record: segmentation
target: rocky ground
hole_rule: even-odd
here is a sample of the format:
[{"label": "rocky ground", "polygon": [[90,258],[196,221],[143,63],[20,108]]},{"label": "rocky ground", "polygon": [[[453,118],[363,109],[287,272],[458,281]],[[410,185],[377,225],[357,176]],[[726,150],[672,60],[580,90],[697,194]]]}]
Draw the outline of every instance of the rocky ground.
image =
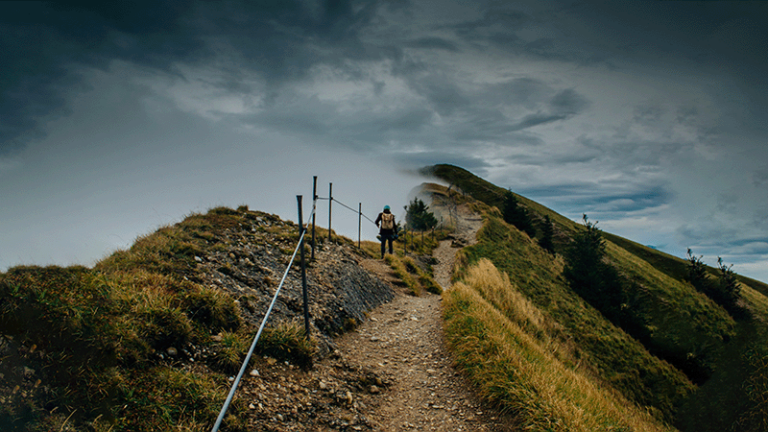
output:
[{"label": "rocky ground", "polygon": [[[372,310],[365,321],[354,330],[336,339],[334,351],[308,371],[301,370],[293,365],[262,358],[257,359],[253,369],[242,385],[239,396],[249,408],[249,424],[257,430],[274,431],[329,431],[334,430],[369,431],[508,431],[503,416],[480,401],[460,373],[454,369],[444,343],[440,307],[442,297],[427,293],[415,298],[393,285],[394,299]],[[439,263],[434,268],[435,278],[445,289],[449,288],[454,256],[458,247],[472,242],[482,220],[465,209],[460,209],[462,227],[455,239],[444,241],[433,255]],[[386,283],[394,282],[395,278],[388,266],[381,261],[368,259],[360,261],[359,265]]]}]

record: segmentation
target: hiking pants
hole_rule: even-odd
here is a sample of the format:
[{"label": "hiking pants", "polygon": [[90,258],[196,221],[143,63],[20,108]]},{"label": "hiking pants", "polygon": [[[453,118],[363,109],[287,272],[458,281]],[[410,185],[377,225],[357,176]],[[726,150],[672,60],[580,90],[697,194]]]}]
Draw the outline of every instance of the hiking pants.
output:
[{"label": "hiking pants", "polygon": [[384,258],[385,252],[385,246],[388,241],[389,247],[389,253],[393,255],[393,243],[394,235],[392,234],[382,234],[380,235],[381,239],[381,254],[382,258]]}]

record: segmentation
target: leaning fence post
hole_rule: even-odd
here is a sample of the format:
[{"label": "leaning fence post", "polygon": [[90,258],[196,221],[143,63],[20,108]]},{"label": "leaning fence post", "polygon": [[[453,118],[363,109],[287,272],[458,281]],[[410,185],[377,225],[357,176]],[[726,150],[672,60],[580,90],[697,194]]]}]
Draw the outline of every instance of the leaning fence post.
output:
[{"label": "leaning fence post", "polygon": [[328,234],[329,244],[332,240],[332,233],[331,228],[332,214],[331,214],[333,198],[332,195],[332,183],[329,183],[329,217],[328,230]]},{"label": "leaning fence post", "polygon": [[[316,216],[316,211],[313,211],[312,218],[312,243],[311,256],[311,260],[314,261],[315,257],[315,252],[316,242],[315,238]],[[313,176],[313,210],[316,210],[317,198],[318,200],[317,191],[317,176]]]},{"label": "leaning fence post", "polygon": [[361,247],[361,225],[362,209],[362,205],[363,204],[359,203],[358,222],[358,249],[362,248]]},{"label": "leaning fence post", "polygon": [[299,222],[299,236],[300,240],[299,244],[301,264],[303,301],[303,306],[305,329],[305,335],[308,340],[310,337],[309,316],[308,307],[308,294],[307,290],[306,267],[304,244],[304,238],[305,230],[303,222],[302,201],[302,195],[297,195]]}]

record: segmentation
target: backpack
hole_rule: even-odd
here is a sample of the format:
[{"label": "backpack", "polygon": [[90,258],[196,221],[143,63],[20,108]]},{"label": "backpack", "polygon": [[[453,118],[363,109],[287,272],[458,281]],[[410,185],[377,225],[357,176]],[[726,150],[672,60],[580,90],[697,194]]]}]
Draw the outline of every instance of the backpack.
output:
[{"label": "backpack", "polygon": [[381,229],[389,230],[393,230],[394,228],[394,215],[392,214],[382,213],[381,220]]}]

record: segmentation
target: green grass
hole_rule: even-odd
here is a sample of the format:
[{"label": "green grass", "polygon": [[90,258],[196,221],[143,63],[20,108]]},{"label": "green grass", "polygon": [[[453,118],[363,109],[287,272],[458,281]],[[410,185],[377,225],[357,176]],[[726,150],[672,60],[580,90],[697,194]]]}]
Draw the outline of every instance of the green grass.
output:
[{"label": "green grass", "polygon": [[[272,225],[268,229],[281,241],[297,241],[297,225],[282,222],[274,216],[240,209],[214,208],[204,215],[194,214],[174,226],[162,227],[154,233],[140,237],[130,249],[115,252],[91,268],[19,266],[0,274],[0,341],[0,400],[0,429],[15,431],[83,430],[106,431],[165,430],[204,430],[210,428],[225,398],[229,383],[226,377],[240,366],[255,331],[245,326],[235,297],[197,283],[195,257],[226,248],[224,232],[239,226],[256,242],[266,233],[255,228],[258,218]],[[314,347],[295,326],[276,324],[265,329],[260,352],[304,366],[310,364]],[[183,350],[193,347],[213,354],[206,360],[182,367]],[[235,403],[226,422],[228,430],[243,430],[242,405]],[[175,357],[166,353],[170,347],[179,352]]]},{"label": "green grass", "polygon": [[484,259],[468,269],[463,281],[455,284],[444,296],[444,312],[447,340],[459,366],[465,371],[484,397],[512,415],[519,430],[544,431],[663,431],[670,428],[594,378],[588,369],[582,369],[572,356],[573,346],[560,343],[556,323],[518,292],[507,277],[499,272],[490,261]]},{"label": "green grass", "polygon": [[[610,233],[603,233],[606,239],[630,253],[636,257],[645,261],[655,269],[680,282],[686,281],[688,277],[688,263],[685,259],[676,257],[658,250],[637,243]],[[737,275],[737,279],[743,284],[759,292],[764,295],[768,295],[768,284],[741,275]],[[712,277],[717,277],[719,273],[717,269],[710,266],[706,266],[708,272]]]},{"label": "green grass", "polygon": [[[561,275],[564,263],[559,256],[554,257],[539,247],[534,240],[495,217],[487,217],[485,225],[478,234],[478,245],[463,249],[461,262],[468,268],[483,259],[488,259],[501,271],[507,274],[511,282],[533,304],[558,324],[554,337],[559,340],[570,340],[576,348],[573,361],[583,361],[585,366],[591,369],[592,373],[636,403],[653,411],[661,418],[671,422],[674,417],[676,406],[693,391],[693,386],[683,374],[667,363],[650,354],[644,346],[610,323],[597,311],[588,305],[569,288]],[[501,313],[508,313],[501,307]]]},{"label": "green grass", "polygon": [[[552,256],[541,250],[537,243],[502,221],[497,210],[485,211],[486,222],[478,237],[479,243],[460,252],[456,277],[460,282],[472,267],[487,258],[509,278],[510,284],[546,318],[549,330],[518,319],[508,303],[480,288],[474,289],[488,304],[486,313],[499,312],[537,341],[554,340],[568,349],[556,349],[557,359],[567,366],[576,363],[592,377],[619,392],[629,400],[684,431],[765,430],[768,419],[768,347],[768,284],[742,277],[738,278],[742,285],[742,302],[752,315],[752,320],[734,321],[724,309],[694,289],[687,280],[687,261],[608,233],[603,233],[606,240],[607,259],[630,284],[625,312],[637,318],[646,330],[635,339],[613,325],[572,291],[562,276],[562,255],[573,234],[585,228],[536,203],[518,196],[534,219],[551,218],[555,226],[556,255]],[[488,206],[499,206],[505,191],[458,167],[439,165],[428,169],[430,173],[460,188],[465,195],[481,201]],[[703,385],[694,386],[683,371]]]},{"label": "green grass", "polygon": [[409,295],[420,296],[423,290],[435,294],[442,294],[442,289],[429,273],[421,269],[415,262],[412,257],[401,257],[391,254],[386,254],[385,260],[403,284],[409,291]]}]

